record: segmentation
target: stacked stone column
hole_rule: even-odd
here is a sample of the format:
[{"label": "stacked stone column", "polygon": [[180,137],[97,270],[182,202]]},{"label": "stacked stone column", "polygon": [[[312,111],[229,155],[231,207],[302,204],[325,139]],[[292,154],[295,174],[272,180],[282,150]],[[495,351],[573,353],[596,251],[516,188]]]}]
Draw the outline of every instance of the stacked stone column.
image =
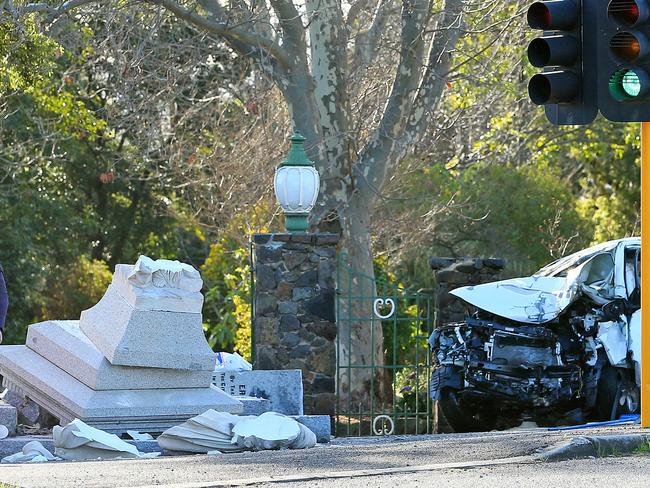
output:
[{"label": "stacked stone column", "polygon": [[333,414],[335,407],[336,342],[335,289],[336,261],[336,247],[339,237],[335,234],[258,234],[253,236],[256,280],[255,284],[253,338],[255,355],[254,359],[254,369],[301,369],[303,374],[304,406],[306,414]]}]

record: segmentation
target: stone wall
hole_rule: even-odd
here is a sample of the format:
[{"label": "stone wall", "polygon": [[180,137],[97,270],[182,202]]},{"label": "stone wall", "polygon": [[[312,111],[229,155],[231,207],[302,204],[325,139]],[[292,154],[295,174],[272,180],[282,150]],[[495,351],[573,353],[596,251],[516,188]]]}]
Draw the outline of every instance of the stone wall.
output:
[{"label": "stone wall", "polygon": [[448,293],[456,288],[500,280],[506,264],[505,259],[489,258],[458,258],[432,257],[429,261],[436,280],[435,300],[436,304],[436,326],[446,323],[462,321],[465,317],[467,312],[467,306],[459,299]]},{"label": "stone wall", "polygon": [[336,347],[335,286],[336,260],[336,247],[339,237],[335,234],[258,234],[253,236],[256,280],[255,285],[254,330],[253,341],[255,354],[254,369],[301,369],[303,374],[304,406],[306,414],[334,414],[335,404]]}]

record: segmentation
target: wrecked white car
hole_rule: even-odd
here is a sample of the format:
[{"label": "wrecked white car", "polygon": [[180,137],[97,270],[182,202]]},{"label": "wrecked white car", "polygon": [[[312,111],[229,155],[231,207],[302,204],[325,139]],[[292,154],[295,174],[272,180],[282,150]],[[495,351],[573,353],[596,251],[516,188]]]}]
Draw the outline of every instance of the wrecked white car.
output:
[{"label": "wrecked white car", "polygon": [[506,428],[529,418],[541,425],[581,423],[587,420],[607,420],[639,411],[640,401],[641,314],[640,305],[640,238],[627,238],[601,244],[560,259],[539,270],[533,276],[459,288],[451,292],[477,311],[462,322],[446,324],[435,330],[429,339],[435,365],[430,386],[430,392],[450,426],[457,432]]}]

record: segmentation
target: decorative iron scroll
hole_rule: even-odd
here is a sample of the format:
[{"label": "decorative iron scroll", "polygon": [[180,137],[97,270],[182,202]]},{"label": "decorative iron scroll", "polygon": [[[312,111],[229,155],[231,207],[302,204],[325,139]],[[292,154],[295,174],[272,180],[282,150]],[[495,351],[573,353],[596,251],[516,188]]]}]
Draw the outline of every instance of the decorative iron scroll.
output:
[{"label": "decorative iron scroll", "polygon": [[[374,299],[373,307],[374,313],[379,319],[387,319],[393,316],[395,312],[396,308],[395,304],[393,299],[389,298],[385,299],[381,298]],[[380,306],[381,307],[390,305],[390,311],[386,314],[382,315],[382,314],[379,310]]]},{"label": "decorative iron scroll", "polygon": [[[391,417],[387,415],[379,415],[374,418],[372,427],[375,435],[381,436],[388,435],[392,435],[394,431],[394,423]],[[381,422],[381,429],[378,428],[378,422]],[[389,430],[386,426],[390,426]]]}]

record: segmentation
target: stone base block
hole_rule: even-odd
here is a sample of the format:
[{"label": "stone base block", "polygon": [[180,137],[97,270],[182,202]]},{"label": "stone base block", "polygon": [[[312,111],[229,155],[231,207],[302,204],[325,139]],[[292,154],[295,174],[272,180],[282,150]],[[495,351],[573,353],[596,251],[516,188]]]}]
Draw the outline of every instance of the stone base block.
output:
[{"label": "stone base block", "polygon": [[253,415],[258,416],[263,413],[271,411],[270,404],[269,400],[262,398],[257,398],[244,396],[236,397],[243,405],[243,410],[242,415]]},{"label": "stone base block", "polygon": [[0,346],[0,372],[4,377],[4,385],[11,390],[14,386],[65,424],[77,417],[92,426],[112,432],[120,432],[130,429],[146,432],[159,432],[210,409],[237,414],[243,411],[242,403],[215,387],[178,389],[94,391],[38,354],[24,346]]},{"label": "stone base block", "polygon": [[292,416],[295,420],[309,428],[316,435],[318,443],[326,443],[330,442],[331,434],[331,417],[327,415],[302,415],[300,416]]},{"label": "stone base block", "polygon": [[214,372],[213,384],[232,396],[246,396],[269,399],[270,403],[270,410],[285,415],[303,415],[303,387],[301,370],[254,370],[252,371],[222,372]]},{"label": "stone base block", "polygon": [[15,435],[16,431],[17,423],[17,408],[11,405],[4,403],[0,403],[0,424],[4,425],[8,429],[10,437],[11,436]]},{"label": "stone base block", "polygon": [[190,313],[137,310],[123,299],[112,284],[97,305],[81,313],[80,328],[91,341],[113,365],[196,370],[200,371],[214,369],[216,362],[216,356],[210,348],[205,338],[202,326],[202,314]]},{"label": "stone base block", "polygon": [[112,365],[85,335],[80,329],[78,321],[49,321],[30,325],[27,334],[26,346],[54,364],[93,390],[112,390],[209,387],[213,374],[211,370],[199,371],[178,369],[138,368]]}]

